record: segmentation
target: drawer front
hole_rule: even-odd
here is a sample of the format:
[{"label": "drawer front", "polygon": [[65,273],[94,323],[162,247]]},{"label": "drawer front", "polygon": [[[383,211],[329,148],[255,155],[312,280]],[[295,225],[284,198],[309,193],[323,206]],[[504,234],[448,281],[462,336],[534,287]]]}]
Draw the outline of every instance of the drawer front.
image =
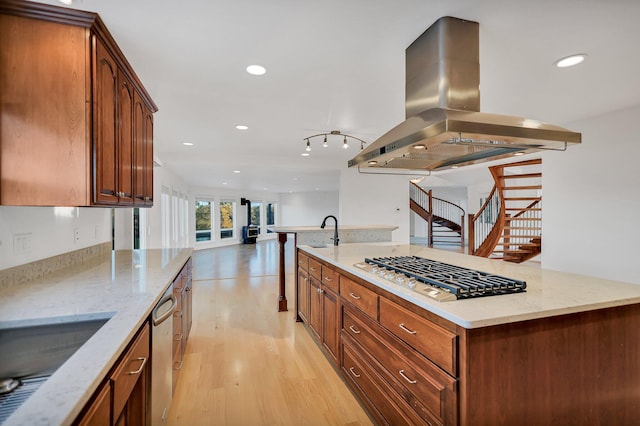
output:
[{"label": "drawer front", "polygon": [[319,280],[321,280],[321,269],[322,265],[317,261],[311,258],[308,259],[309,273],[310,275]]},{"label": "drawer front", "polygon": [[342,345],[342,352],[343,362],[342,371],[355,386],[357,391],[364,397],[365,402],[382,423],[390,425],[405,425],[424,424],[424,422],[418,417],[400,400],[390,390],[384,381],[379,378],[372,367],[360,356],[356,350],[352,349],[345,341]]},{"label": "drawer front", "polygon": [[145,368],[149,359],[149,351],[150,345],[149,334],[149,324],[146,323],[135,339],[129,349],[120,361],[110,378],[113,390],[113,408],[114,416],[118,416],[124,407],[133,389],[137,382],[145,373]]},{"label": "drawer front", "polygon": [[304,271],[308,271],[309,262],[309,258],[305,255],[300,252],[298,252],[298,268],[304,270]]},{"label": "drawer front", "polygon": [[384,298],[380,298],[380,323],[394,334],[417,350],[452,375],[456,376],[457,335],[425,319]]},{"label": "drawer front", "polygon": [[344,300],[346,300],[356,306],[372,318],[377,319],[378,315],[378,295],[365,287],[343,276],[340,276],[340,293]]},{"label": "drawer front", "polygon": [[456,380],[441,370],[432,363],[415,352],[415,350],[383,329],[376,323],[352,308],[347,307],[343,308],[343,333],[347,334],[363,347],[366,352],[382,367],[378,372],[388,382],[388,386],[393,389],[406,404],[410,406],[425,421],[433,424],[452,423],[456,416],[457,399],[455,393]]},{"label": "drawer front", "polygon": [[321,267],[322,283],[326,286],[332,288],[337,294],[339,291],[339,282],[340,276],[338,272],[324,265]]}]

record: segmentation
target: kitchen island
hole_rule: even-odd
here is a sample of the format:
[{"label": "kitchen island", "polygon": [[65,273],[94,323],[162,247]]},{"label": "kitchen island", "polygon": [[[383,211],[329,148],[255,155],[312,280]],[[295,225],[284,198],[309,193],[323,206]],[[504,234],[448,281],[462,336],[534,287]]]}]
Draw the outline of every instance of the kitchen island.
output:
[{"label": "kitchen island", "polygon": [[[299,246],[297,284],[298,317],[304,321],[323,349],[374,416],[383,422],[479,425],[512,424],[633,424],[640,415],[640,363],[636,360],[640,346],[640,286],[530,267],[422,247],[389,243],[373,243],[321,248]],[[368,257],[417,256],[527,282],[526,292],[446,302],[440,302],[400,284],[353,266]]]},{"label": "kitchen island", "polygon": [[152,310],[176,275],[191,256],[192,249],[160,249],[156,250],[126,250],[113,252],[57,271],[40,278],[4,288],[0,292],[0,328],[9,328],[91,318],[108,319],[101,328],[40,386],[6,421],[6,425],[40,424],[47,425],[69,424],[74,421],[138,330],[148,318]]},{"label": "kitchen island", "polygon": [[[288,239],[288,234],[293,234],[294,247],[304,244],[314,246],[334,245],[333,237],[334,233],[334,225],[323,228],[319,226],[301,226],[273,227],[269,229],[278,234],[279,250],[279,281],[278,312],[288,311],[285,284],[286,278],[285,265],[285,245]],[[332,223],[338,228],[335,232],[338,232],[339,240],[343,243],[381,242],[385,241],[388,242],[392,240],[392,231],[399,227],[391,225],[345,225],[338,226],[337,223]]]}]

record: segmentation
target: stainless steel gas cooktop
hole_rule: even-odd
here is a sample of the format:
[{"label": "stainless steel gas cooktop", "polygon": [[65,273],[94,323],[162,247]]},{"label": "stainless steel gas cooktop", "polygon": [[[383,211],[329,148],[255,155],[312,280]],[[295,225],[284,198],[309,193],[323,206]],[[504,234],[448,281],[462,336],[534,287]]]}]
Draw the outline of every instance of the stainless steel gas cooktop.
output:
[{"label": "stainless steel gas cooktop", "polygon": [[400,285],[404,285],[420,293],[439,301],[446,301],[525,292],[527,282],[487,273],[415,256],[399,256],[395,257],[368,258],[354,266]]}]

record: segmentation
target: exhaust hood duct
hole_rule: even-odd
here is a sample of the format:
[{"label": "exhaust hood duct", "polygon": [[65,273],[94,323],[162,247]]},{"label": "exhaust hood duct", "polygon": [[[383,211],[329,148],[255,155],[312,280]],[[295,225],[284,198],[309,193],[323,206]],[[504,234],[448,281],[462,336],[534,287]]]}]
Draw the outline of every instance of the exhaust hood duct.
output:
[{"label": "exhaust hood duct", "polygon": [[479,23],[451,17],[443,17],[437,21],[406,49],[406,120],[382,136],[348,162],[349,167],[392,168],[433,171],[506,158],[517,152],[526,154],[544,150],[565,150],[569,144],[581,143],[581,134],[539,121],[519,117],[484,113],[480,113],[479,42]]}]

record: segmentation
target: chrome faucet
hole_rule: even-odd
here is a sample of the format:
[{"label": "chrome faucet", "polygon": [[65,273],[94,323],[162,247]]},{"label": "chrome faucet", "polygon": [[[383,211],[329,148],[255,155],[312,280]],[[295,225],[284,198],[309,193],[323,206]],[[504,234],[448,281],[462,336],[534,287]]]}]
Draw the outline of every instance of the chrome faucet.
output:
[{"label": "chrome faucet", "polygon": [[334,235],[333,239],[334,241],[334,246],[338,246],[339,242],[338,233],[338,222],[336,217],[332,215],[327,215],[323,220],[321,225],[321,229],[324,229],[326,225],[326,220],[329,218],[333,218],[335,222]]}]

